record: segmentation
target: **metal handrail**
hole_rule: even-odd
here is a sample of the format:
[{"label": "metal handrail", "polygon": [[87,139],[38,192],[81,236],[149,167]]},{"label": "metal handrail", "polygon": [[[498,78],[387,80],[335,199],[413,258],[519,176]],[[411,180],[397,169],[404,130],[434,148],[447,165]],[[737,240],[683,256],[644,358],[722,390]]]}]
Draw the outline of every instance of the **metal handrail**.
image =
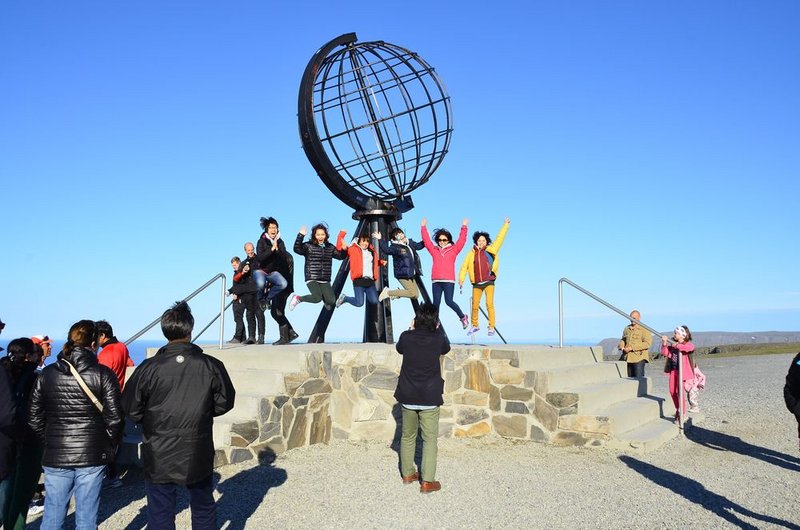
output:
[{"label": "metal handrail", "polygon": [[[586,295],[629,320],[638,324],[655,335],[661,336],[661,333],[650,327],[638,320],[633,318],[628,314],[585,289],[567,278],[563,277],[558,281],[559,295],[559,348],[563,348],[563,284],[566,283]],[[679,349],[678,354],[678,385],[679,398],[677,410],[678,414],[678,424],[680,433],[683,434],[685,413],[683,395],[684,390],[683,386],[682,369],[682,353]],[[669,339],[668,342],[673,342]]]},{"label": "metal handrail", "polygon": [[[224,313],[226,308],[225,304],[226,282],[226,277],[224,273],[218,273],[193,292],[180,301],[187,302],[221,278],[220,313],[214,317],[210,324],[199,333],[195,339],[207,329],[214,322],[219,318],[220,320],[219,345],[220,351],[224,347]],[[161,321],[161,315],[130,338],[124,342],[128,345],[143,335]]]},{"label": "metal handrail", "polygon": [[558,283],[559,291],[559,347],[563,349],[563,283],[566,283],[598,302],[622,316],[626,319],[637,323],[647,330],[656,335],[662,335],[658,331],[633,318],[627,313],[614,306],[585,289],[570,280],[566,278],[561,278]]}]

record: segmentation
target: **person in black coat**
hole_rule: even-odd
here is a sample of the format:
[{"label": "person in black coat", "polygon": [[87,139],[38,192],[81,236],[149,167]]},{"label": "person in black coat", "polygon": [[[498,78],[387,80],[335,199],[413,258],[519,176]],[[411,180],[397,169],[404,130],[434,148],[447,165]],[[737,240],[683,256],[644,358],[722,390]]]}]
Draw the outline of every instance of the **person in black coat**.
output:
[{"label": "person in black coat", "polygon": [[125,386],[123,397],[123,409],[134,422],[142,424],[143,435],[142,456],[144,464],[147,505],[147,525],[150,530],[174,529],[177,487],[185,485],[189,494],[193,530],[216,529],[216,508],[213,496],[212,474],[214,457],[213,418],[224,414],[234,407],[235,390],[223,363],[217,359],[203,353],[202,349],[190,342],[194,320],[187,302],[179,302],[163,314],[161,320],[162,332],[169,342],[152,357],[141,363]]},{"label": "person in black coat", "polygon": [[379,302],[389,298],[406,297],[416,301],[419,290],[415,279],[422,275],[421,264],[418,251],[424,248],[424,242],[416,242],[407,238],[401,228],[397,227],[390,232],[391,245],[381,239],[379,243],[383,253],[393,256],[393,270],[395,278],[401,283],[402,289],[389,290],[387,285],[379,295]]},{"label": "person in black coat", "polygon": [[[273,345],[287,344],[299,337],[286,316],[286,306],[289,298],[294,289],[293,281],[294,265],[293,257],[287,250],[284,242],[280,235],[278,222],[274,217],[262,218],[261,222],[264,232],[258,241],[257,254],[261,267],[267,274],[267,278],[272,285],[270,289],[270,314],[279,326],[279,338]],[[282,284],[273,282],[269,275],[276,273],[283,280]]]},{"label": "person in black coat", "polygon": [[33,387],[28,413],[28,424],[44,444],[42,463],[45,475],[45,510],[41,528],[61,528],[67,515],[70,498],[74,493],[76,525],[79,529],[96,527],[100,493],[108,464],[114,461],[116,448],[120,442],[124,426],[124,418],[120,404],[120,387],[118,379],[111,369],[99,364],[95,352],[97,333],[95,321],[82,319],[70,328],[67,341],[56,362],[44,368]]},{"label": "person in black coat", "polygon": [[311,228],[311,238],[307,241],[302,241],[307,232],[305,224],[299,229],[293,248],[295,253],[305,256],[304,275],[310,294],[301,296],[295,294],[289,303],[289,309],[293,310],[300,302],[315,303],[323,302],[326,309],[333,309],[336,301],[336,297],[331,286],[332,264],[332,259],[344,260],[347,256],[347,249],[343,242],[346,232],[342,230],[338,233],[336,247],[329,242],[329,234],[327,225],[320,223]]},{"label": "person in black coat", "polygon": [[798,424],[798,436],[800,439],[800,352],[793,359],[787,374],[784,390],[784,395],[785,403],[789,411],[794,414]]},{"label": "person in black coat", "polygon": [[5,367],[0,366],[0,514],[5,513],[5,501],[7,490],[11,485],[12,479],[11,475],[14,468],[15,459],[13,438],[16,409],[13,397],[11,381]]},{"label": "person in black coat", "polygon": [[439,408],[443,403],[444,381],[441,374],[441,357],[450,351],[450,343],[439,324],[438,311],[434,305],[426,303],[421,305],[409,330],[402,333],[396,345],[396,349],[403,357],[397,388],[394,395],[402,407],[402,432],[400,456],[400,464],[403,483],[410,484],[420,479],[420,474],[414,470],[414,457],[416,446],[417,432],[421,428],[423,443],[420,492],[427,493],[440,490],[442,485],[435,480],[439,416]]}]

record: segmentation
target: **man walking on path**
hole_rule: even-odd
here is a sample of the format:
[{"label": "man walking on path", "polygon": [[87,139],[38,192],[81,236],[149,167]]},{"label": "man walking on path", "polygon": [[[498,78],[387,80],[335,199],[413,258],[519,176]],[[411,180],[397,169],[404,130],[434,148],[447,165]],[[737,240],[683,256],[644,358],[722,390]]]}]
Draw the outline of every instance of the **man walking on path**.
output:
[{"label": "man walking on path", "polygon": [[179,302],[162,315],[161,324],[162,332],[169,342],[152,357],[142,362],[130,379],[123,394],[123,409],[132,420],[143,425],[142,457],[144,464],[147,505],[147,527],[151,530],[174,530],[177,489],[180,485],[188,490],[193,530],[216,529],[216,509],[213,493],[212,475],[214,455],[213,434],[213,418],[224,414],[234,407],[235,390],[222,362],[204,353],[201,348],[191,343],[194,320],[187,302]]},{"label": "man walking on path", "polygon": [[618,349],[622,351],[623,356],[627,363],[627,373],[628,377],[642,378],[645,377],[645,363],[650,362],[649,348],[652,346],[652,334],[638,323],[641,317],[639,311],[633,310],[630,314],[631,320],[631,324],[624,329],[622,337],[618,345]]}]

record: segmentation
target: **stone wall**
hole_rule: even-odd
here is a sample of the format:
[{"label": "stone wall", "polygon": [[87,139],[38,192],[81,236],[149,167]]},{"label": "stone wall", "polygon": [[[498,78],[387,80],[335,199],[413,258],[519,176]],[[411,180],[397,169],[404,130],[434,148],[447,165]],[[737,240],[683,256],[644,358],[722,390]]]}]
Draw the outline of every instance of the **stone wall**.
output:
[{"label": "stone wall", "polygon": [[[259,452],[267,448],[277,453],[300,446],[324,442],[334,439],[392,441],[400,436],[400,408],[393,395],[396,387],[402,358],[393,348],[384,346],[347,348],[340,345],[333,351],[309,351],[306,372],[285,374],[286,395],[266,396],[261,400],[259,417],[250,421],[234,424],[231,430],[231,448],[218,450],[217,464],[222,465],[256,458]],[[571,396],[551,402],[536,393],[536,372],[520,370],[517,351],[510,349],[458,346],[441,359],[445,393],[440,419],[440,437],[478,437],[493,434],[505,437],[558,443],[559,415],[574,413],[575,403],[569,403]]]}]

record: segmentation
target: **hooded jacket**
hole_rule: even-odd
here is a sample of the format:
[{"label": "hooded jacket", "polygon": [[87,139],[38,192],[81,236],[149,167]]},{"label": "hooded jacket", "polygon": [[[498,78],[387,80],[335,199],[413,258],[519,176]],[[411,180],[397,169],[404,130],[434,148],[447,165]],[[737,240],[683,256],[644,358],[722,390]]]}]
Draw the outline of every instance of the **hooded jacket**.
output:
[{"label": "hooded jacket", "polygon": [[[66,357],[63,352],[59,354],[57,362],[44,368],[36,381],[30,398],[28,424],[44,444],[43,466],[66,468],[106,465],[114,461],[115,450],[121,439],[124,426],[124,418],[121,407],[119,383],[113,371],[107,367],[99,364],[96,355],[88,348],[74,347]],[[71,372],[65,358],[74,366],[88,387],[104,407],[102,414],[83,390]]]},{"label": "hooded jacket", "polygon": [[337,238],[336,246],[327,241],[322,245],[317,244],[316,241],[303,241],[303,234],[298,233],[294,246],[294,252],[305,257],[304,273],[306,282],[312,281],[327,282],[331,281],[332,262],[332,258],[343,260],[347,255],[343,242],[346,232],[340,231]]},{"label": "hooded jacket", "polygon": [[132,420],[142,424],[143,436],[142,454],[146,479],[153,483],[193,484],[208,477],[212,473],[214,457],[213,430],[213,418],[224,414],[234,407],[235,389],[222,362],[206,354],[195,344],[174,341],[164,346],[152,357],[143,361],[130,378],[123,394],[123,409]]},{"label": "hooded jacket", "polygon": [[413,279],[418,275],[422,275],[420,258],[417,252],[424,248],[424,244],[409,239],[408,244],[398,241],[392,240],[390,245],[382,240],[379,243],[381,249],[385,254],[393,256],[393,270],[395,278],[400,279]]},{"label": "hooded jacket", "polygon": [[[355,239],[346,249],[349,260],[351,281],[366,277],[363,270],[364,267],[363,250],[358,244],[358,239]],[[374,280],[379,279],[379,266],[386,263],[378,259],[378,255],[374,247],[370,244],[367,249],[372,255],[372,270],[369,275]]]}]

